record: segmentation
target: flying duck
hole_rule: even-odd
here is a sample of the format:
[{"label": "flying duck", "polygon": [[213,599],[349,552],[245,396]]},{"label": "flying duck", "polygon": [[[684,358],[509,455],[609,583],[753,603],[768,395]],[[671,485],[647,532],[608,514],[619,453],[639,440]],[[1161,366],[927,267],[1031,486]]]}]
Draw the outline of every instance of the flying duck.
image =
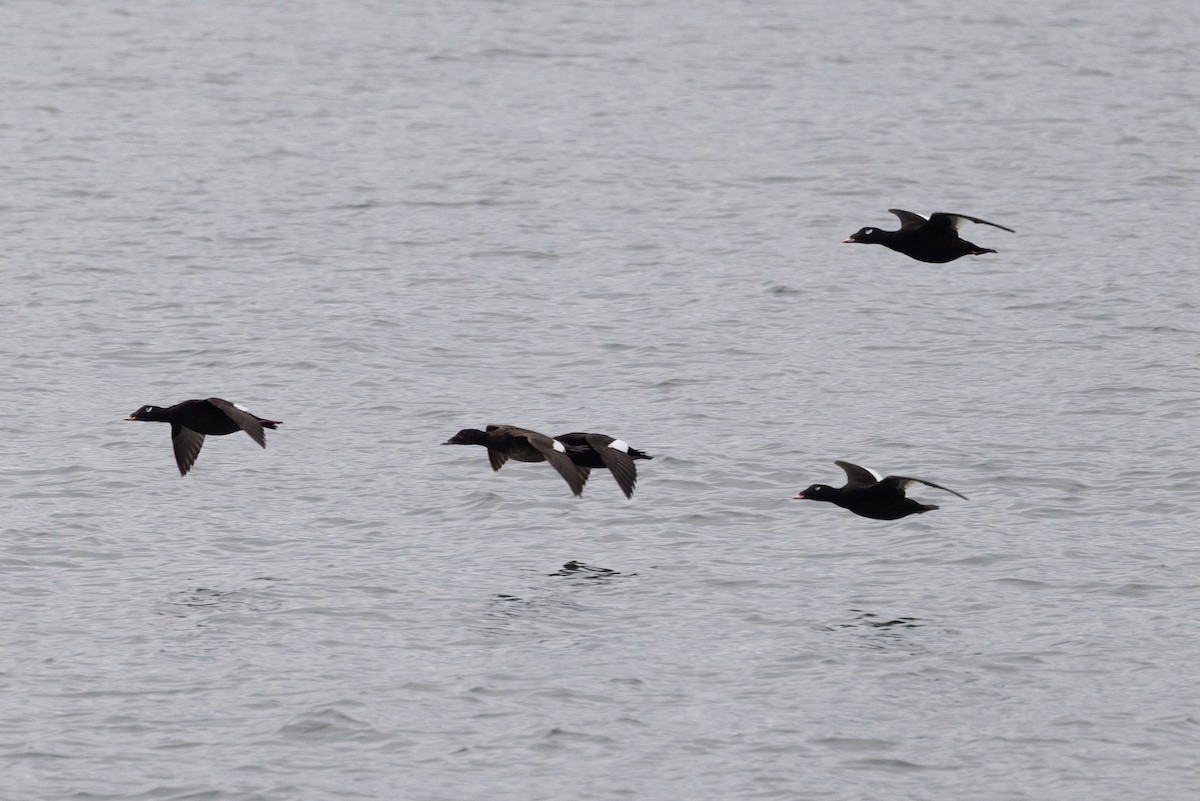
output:
[{"label": "flying duck", "polygon": [[866,226],[842,242],[880,244],[917,260],[932,263],[946,263],[963,256],[998,252],[993,249],[980,247],[959,237],[958,231],[964,222],[988,225],[1015,233],[1014,229],[974,217],[960,214],[936,212],[927,219],[918,214],[900,209],[888,209],[901,221],[901,228],[893,232]]},{"label": "flying duck", "polygon": [[569,455],[567,445],[540,433],[508,425],[488,425],[485,430],[463,429],[443,444],[448,445],[479,445],[487,448],[490,463],[494,471],[498,471],[508,459],[524,462],[537,462],[548,461],[566,481],[575,495],[580,496],[587,478],[587,471],[576,466]]},{"label": "flying duck", "polygon": [[282,421],[261,418],[235,403],[219,398],[187,400],[166,408],[153,405],[142,406],[124,420],[170,422],[175,457],[181,476],[188,474],[202,447],[206,435],[224,435],[243,430],[261,447],[266,448],[264,428],[275,429]]},{"label": "flying duck", "polygon": [[966,496],[942,486],[926,480],[902,476],[892,476],[882,477],[874,471],[845,461],[834,461],[846,473],[847,481],[843,487],[837,488],[815,483],[792,498],[831,502],[860,516],[881,520],[892,520],[937,509],[939,506],[920,503],[905,496],[905,489],[914,484],[922,484],[951,493],[966,500]]},{"label": "flying duck", "polygon": [[635,460],[652,459],[653,457],[630,446],[625,441],[602,434],[575,432],[553,437],[557,441],[566,445],[569,458],[583,474],[585,482],[591,468],[606,468],[610,470],[614,478],[627,498],[631,498],[637,481],[637,474]]}]

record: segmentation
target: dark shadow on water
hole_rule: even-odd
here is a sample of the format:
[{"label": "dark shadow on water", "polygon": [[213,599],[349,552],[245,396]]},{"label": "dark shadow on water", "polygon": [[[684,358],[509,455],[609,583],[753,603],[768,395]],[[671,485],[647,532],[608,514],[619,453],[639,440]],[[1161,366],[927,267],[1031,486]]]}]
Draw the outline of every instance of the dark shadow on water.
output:
[{"label": "dark shadow on water", "polygon": [[915,629],[925,629],[930,623],[914,617],[883,615],[859,609],[850,609],[851,616],[843,620],[820,624],[821,631],[850,637],[846,644],[852,647],[873,650],[893,651],[897,649],[909,653],[924,652],[925,638],[918,635]]},{"label": "dark shadow on water", "polygon": [[[535,573],[535,581],[523,591],[491,594],[478,624],[478,629],[491,634],[546,636],[561,645],[568,646],[575,642],[571,637],[582,637],[586,629],[580,629],[570,636],[565,633],[564,625],[574,626],[596,610],[588,601],[597,593],[603,595],[613,591],[616,580],[636,577],[637,573],[624,573],[571,559],[552,573]],[[546,582],[543,578],[566,579],[567,583],[558,581]]]},{"label": "dark shadow on water", "polygon": [[859,625],[876,628],[916,628],[922,625],[917,618],[907,617],[887,618],[881,617],[873,613],[860,610],[850,610],[859,613]]},{"label": "dark shadow on water", "polygon": [[874,613],[856,609],[850,609],[856,615],[847,622],[823,624],[823,628],[828,631],[864,629],[871,630],[894,630],[918,628],[926,624],[916,618],[881,616]]},{"label": "dark shadow on water", "polygon": [[632,577],[638,575],[635,573],[625,574],[606,568],[593,566],[574,560],[570,560],[562,566],[559,570],[546,575],[553,577],[565,577],[592,580],[608,580],[620,577]]},{"label": "dark shadow on water", "polygon": [[170,593],[162,602],[155,613],[163,616],[183,618],[201,615],[207,612],[255,612],[270,611],[279,608],[281,601],[270,596],[273,585],[278,579],[263,576],[252,580],[256,582],[270,582],[266,584],[256,583],[246,587],[231,589],[218,589],[210,587],[195,587]]}]

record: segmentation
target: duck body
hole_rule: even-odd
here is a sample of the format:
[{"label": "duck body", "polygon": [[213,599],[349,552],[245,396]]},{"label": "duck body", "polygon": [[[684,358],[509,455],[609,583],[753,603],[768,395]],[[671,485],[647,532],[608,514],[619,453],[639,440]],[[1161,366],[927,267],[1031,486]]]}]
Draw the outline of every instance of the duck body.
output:
[{"label": "duck body", "polygon": [[261,418],[235,403],[219,398],[187,400],[169,407],[150,405],[141,407],[127,417],[127,421],[143,421],[166,422],[171,424],[171,434],[177,465],[182,476],[188,473],[195,461],[202,446],[206,435],[225,435],[244,430],[261,447],[266,448],[264,428],[276,429],[282,421]]},{"label": "duck body", "polygon": [[998,252],[993,249],[980,247],[960,237],[957,232],[963,223],[968,222],[992,226],[1014,233],[1013,229],[963,214],[936,212],[927,219],[918,214],[900,209],[888,209],[901,220],[901,229],[894,231],[888,231],[873,227],[864,227],[846,239],[843,243],[879,244],[917,260],[929,263],[946,263],[967,255],[978,255]]},{"label": "duck body", "polygon": [[498,471],[506,461],[535,462],[548,461],[566,481],[576,496],[580,496],[587,477],[586,471],[576,466],[568,454],[566,445],[538,432],[509,425],[487,425],[485,430],[473,429],[463,429],[443,444],[450,445],[480,445],[487,449],[490,463],[494,471]]},{"label": "duck body", "polygon": [[821,484],[814,484],[797,494],[793,499],[831,502],[860,516],[881,520],[893,520],[938,509],[938,505],[924,504],[906,496],[905,491],[911,484],[921,484],[945,491],[965,499],[960,493],[929,481],[903,476],[880,477],[875,471],[847,462],[835,461],[847,475],[846,485],[839,488]]},{"label": "duck body", "polygon": [[630,446],[625,441],[602,434],[579,432],[571,432],[553,438],[566,446],[568,456],[574,464],[584,472],[585,476],[592,469],[609,469],[616,481],[627,498],[631,498],[637,481],[637,474],[635,460],[648,460],[654,457]]}]

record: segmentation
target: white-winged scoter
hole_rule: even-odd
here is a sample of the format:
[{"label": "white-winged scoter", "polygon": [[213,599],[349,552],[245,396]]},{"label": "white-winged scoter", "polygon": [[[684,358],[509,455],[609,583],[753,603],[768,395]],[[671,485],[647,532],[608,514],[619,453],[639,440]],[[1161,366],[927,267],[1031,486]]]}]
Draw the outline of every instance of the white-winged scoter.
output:
[{"label": "white-winged scoter", "polygon": [[926,480],[900,476],[889,476],[882,478],[875,471],[844,461],[834,462],[846,472],[847,484],[840,489],[820,484],[812,485],[792,498],[831,502],[860,516],[881,520],[894,520],[916,513],[923,513],[940,508],[935,505],[922,504],[905,496],[905,489],[912,484],[922,484],[951,493],[966,500],[965,496],[953,490]]},{"label": "white-winged scoter", "polygon": [[927,219],[918,214],[900,209],[888,209],[901,221],[901,228],[893,232],[866,226],[842,242],[880,244],[917,260],[932,263],[946,263],[963,256],[998,252],[993,249],[980,247],[959,237],[958,230],[964,222],[984,224],[1015,233],[1013,229],[968,215],[938,212],[933,214]]},{"label": "white-winged scoter", "polygon": [[201,449],[206,435],[224,435],[243,430],[262,447],[266,447],[264,428],[275,429],[282,421],[261,418],[238,405],[220,398],[188,400],[166,408],[152,405],[143,406],[127,417],[127,421],[133,420],[167,422],[171,423],[171,434],[175,457],[181,476],[186,475],[191,468]]},{"label": "white-winged scoter", "polygon": [[648,460],[654,457],[630,446],[622,440],[596,433],[573,432],[554,437],[555,440],[566,445],[569,458],[582,471],[585,481],[591,468],[608,468],[627,498],[631,498],[637,481],[637,473],[635,460]]},{"label": "white-winged scoter", "polygon": [[580,496],[587,478],[587,471],[577,467],[568,454],[566,445],[545,435],[530,430],[507,425],[488,425],[484,431],[476,429],[463,429],[443,444],[448,445],[479,445],[487,448],[490,463],[494,471],[498,471],[508,459],[524,462],[537,462],[548,461],[566,481],[575,495]]}]

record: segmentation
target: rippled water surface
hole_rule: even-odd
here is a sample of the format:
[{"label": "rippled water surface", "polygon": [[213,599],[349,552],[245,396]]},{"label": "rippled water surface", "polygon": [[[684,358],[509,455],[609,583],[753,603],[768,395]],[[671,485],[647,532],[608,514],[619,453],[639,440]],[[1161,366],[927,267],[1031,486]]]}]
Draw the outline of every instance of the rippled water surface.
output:
[{"label": "rippled water surface", "polygon": [[[409,799],[413,801],[675,799],[1184,799],[1200,795],[1200,556],[1196,458],[1200,286],[1190,234],[1200,205],[1200,13],[1194,3],[675,2],[13,3],[0,10],[3,278],[0,300],[0,599],[0,799]],[[512,464],[493,474],[482,449],[439,446],[458,429],[490,423],[617,435],[653,455],[630,502],[602,470],[577,500],[547,465]],[[285,421],[263,451],[242,435],[211,439],[186,479],[174,469],[167,426],[121,422],[137,406],[214,395]],[[812,482],[841,483],[836,458],[945,483],[971,499],[922,492],[940,511],[886,524],[788,497]],[[972,213],[1018,231],[972,226],[965,236],[1000,253],[934,266],[841,240],[863,225],[893,226],[887,208]]]}]

